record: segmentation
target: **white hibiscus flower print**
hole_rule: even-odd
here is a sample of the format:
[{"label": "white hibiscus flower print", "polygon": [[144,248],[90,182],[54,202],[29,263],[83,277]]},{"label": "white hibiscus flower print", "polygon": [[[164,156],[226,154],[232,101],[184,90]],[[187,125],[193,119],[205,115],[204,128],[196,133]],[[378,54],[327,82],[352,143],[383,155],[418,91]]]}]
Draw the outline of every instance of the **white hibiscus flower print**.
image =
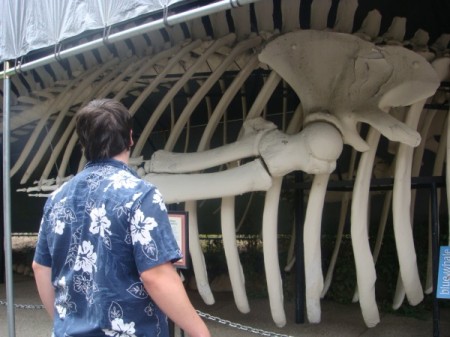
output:
[{"label": "white hibiscus flower print", "polygon": [[135,193],[132,198],[133,201],[137,200],[142,194],[142,192],[137,192],[139,193]]},{"label": "white hibiscus flower print", "polygon": [[121,188],[131,189],[136,187],[138,180],[127,172],[128,171],[121,171],[111,176],[110,181],[111,179],[111,183],[103,190],[105,191],[112,185],[115,190]]},{"label": "white hibiscus flower print", "polygon": [[159,204],[159,206],[162,211],[166,211],[167,210],[166,207],[165,203],[164,203],[162,195],[159,190],[156,189],[154,194],[153,197],[153,203],[158,204]]},{"label": "white hibiscus flower print", "polygon": [[57,304],[56,303],[55,307],[57,311],[59,317],[61,318],[65,318],[67,313],[67,308],[61,305]]},{"label": "white hibiscus flower print", "polygon": [[125,323],[122,318],[115,318],[115,319],[111,321],[112,327],[112,329],[103,329],[103,332],[104,330],[106,336],[123,337],[136,337],[135,332],[135,327],[134,329],[135,323],[133,322],[129,323]]},{"label": "white hibiscus flower print", "polygon": [[95,173],[94,174],[90,174],[86,179],[88,186],[89,190],[94,191],[92,190],[96,190],[100,184],[100,183],[103,178],[103,176],[99,174]]},{"label": "white hibiscus flower print", "polygon": [[73,279],[74,287],[75,292],[79,292],[83,293],[86,297],[88,304],[93,304],[94,302],[94,292],[96,292],[99,290],[97,285],[92,278],[92,274],[91,274],[84,272],[80,275],[75,275]]},{"label": "white hibiscus flower print", "polygon": [[91,275],[92,274],[84,273],[84,272],[80,275],[75,275],[74,278],[74,290],[77,292],[81,292],[85,294],[88,293],[89,289],[93,287],[92,286],[93,281]]},{"label": "white hibiscus flower print", "polygon": [[[55,203],[48,217],[49,221],[53,227],[53,231],[61,235],[64,228],[65,224],[70,224],[76,221],[76,215],[74,211],[70,207],[66,207],[65,204],[67,198],[64,198],[59,201]],[[64,224],[60,224],[63,220]]]},{"label": "white hibiscus flower print", "polygon": [[144,213],[139,209],[137,209],[131,221],[131,235],[133,243],[139,242],[141,245],[145,245],[152,241],[152,239],[150,231],[158,225],[154,218],[150,217],[145,217]]},{"label": "white hibiscus flower print", "polygon": [[155,312],[154,305],[150,302],[145,309],[146,310],[144,310],[148,317],[149,316],[153,316]]},{"label": "white hibiscus flower print", "polygon": [[107,218],[106,213],[105,205],[103,203],[102,207],[98,208],[93,208],[91,211],[90,216],[91,220],[91,224],[89,229],[91,233],[96,234],[100,234],[101,237],[104,237],[111,234],[111,231],[109,230],[110,224],[111,226],[111,221]]},{"label": "white hibiscus flower print", "polygon": [[92,273],[96,268],[97,255],[94,251],[94,246],[88,241],[83,241],[81,245],[79,246],[75,263],[74,268],[77,271],[81,269],[85,272]]},{"label": "white hibiscus flower print", "polygon": [[91,211],[94,207],[95,209],[95,204],[94,200],[90,199],[88,200],[87,200],[85,204],[85,208],[87,213],[90,214]]},{"label": "white hibiscus flower print", "polygon": [[110,306],[108,311],[109,319],[111,323],[111,329],[103,329],[106,336],[123,337],[136,337],[135,332],[135,322],[125,323],[123,319],[123,311],[121,307],[118,303],[113,301]]},{"label": "white hibiscus flower print", "polygon": [[64,182],[60,187],[51,193],[51,199],[54,200],[54,199],[59,192],[61,192],[62,189],[67,182]]},{"label": "white hibiscus flower print", "polygon": [[54,232],[57,234],[62,235],[65,227],[65,223],[63,221],[57,220],[56,219],[56,223],[54,227]]},{"label": "white hibiscus flower print", "polygon": [[64,275],[63,277],[56,282],[56,285],[63,288],[66,287],[66,280]]},{"label": "white hibiscus flower print", "polygon": [[64,318],[71,313],[76,311],[76,304],[70,301],[71,297],[68,293],[68,289],[67,289],[65,277],[63,277],[55,283],[57,288],[57,294],[55,300],[55,307],[58,314],[60,318]]},{"label": "white hibiscus flower print", "polygon": [[77,311],[76,303],[69,300],[71,299],[70,295],[66,294],[67,295],[65,298],[61,298],[55,302],[55,307],[59,317],[63,319],[67,316],[74,312],[78,312]]},{"label": "white hibiscus flower print", "polygon": [[125,204],[126,209],[127,208],[131,208],[131,207],[136,200],[142,195],[142,192],[137,192],[139,193],[135,193],[132,197],[132,200],[129,202]]},{"label": "white hibiscus flower print", "polygon": [[133,204],[142,194],[142,192],[138,192],[140,193],[136,193],[132,196],[132,200],[124,204],[119,204],[115,206],[113,210],[114,210],[119,217],[125,214],[129,216],[129,211],[133,205]]}]

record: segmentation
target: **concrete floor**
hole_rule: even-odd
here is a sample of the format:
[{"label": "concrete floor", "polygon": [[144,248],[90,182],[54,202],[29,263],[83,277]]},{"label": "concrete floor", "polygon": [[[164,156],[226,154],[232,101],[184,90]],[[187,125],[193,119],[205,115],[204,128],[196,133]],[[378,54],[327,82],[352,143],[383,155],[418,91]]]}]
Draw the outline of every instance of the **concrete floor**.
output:
[{"label": "concrete floor", "polygon": [[[294,301],[290,299],[285,299],[285,306],[288,322],[285,327],[279,328],[273,323],[267,298],[250,300],[251,312],[247,314],[243,314],[237,311],[231,292],[215,293],[216,303],[210,306],[203,303],[196,291],[189,291],[189,295],[195,307],[200,311],[223,320],[222,324],[211,319],[205,319],[213,337],[246,337],[262,335],[275,337],[286,336],[298,336],[315,337],[319,336],[348,337],[358,336],[369,337],[379,336],[388,337],[415,337],[433,336],[433,325],[431,312],[420,319],[391,314],[381,314],[381,322],[374,328],[367,328],[363,321],[358,303],[346,305],[324,300],[322,304],[322,322],[318,324],[296,324]],[[15,313],[15,337],[50,337],[51,322],[44,309],[24,309],[16,308]],[[28,276],[14,275],[14,290],[15,304],[40,304],[40,302],[33,279]],[[440,337],[450,337],[450,309],[442,309],[440,319]],[[0,336],[9,337],[9,332],[7,324],[7,309],[3,304],[0,308]],[[6,297],[5,284],[0,284],[0,301],[5,301]],[[233,323],[237,323],[238,327],[232,327]],[[179,336],[180,332],[176,331],[175,335]]]}]

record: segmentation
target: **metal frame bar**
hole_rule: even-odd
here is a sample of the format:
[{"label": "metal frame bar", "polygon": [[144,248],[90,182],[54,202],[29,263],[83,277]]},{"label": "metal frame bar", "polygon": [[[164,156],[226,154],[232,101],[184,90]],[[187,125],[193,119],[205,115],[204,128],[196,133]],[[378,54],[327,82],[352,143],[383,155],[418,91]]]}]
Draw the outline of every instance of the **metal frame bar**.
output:
[{"label": "metal frame bar", "polygon": [[34,69],[40,66],[46,65],[56,61],[65,59],[71,56],[103,46],[107,43],[109,44],[139,35],[177,24],[208,15],[260,1],[261,0],[223,0],[214,3],[190,10],[175,14],[135,27],[119,32],[103,37],[69,49],[56,52],[52,55],[46,56],[37,60],[22,64],[18,67],[7,69],[0,73],[0,78],[4,78],[9,75],[9,76]]}]

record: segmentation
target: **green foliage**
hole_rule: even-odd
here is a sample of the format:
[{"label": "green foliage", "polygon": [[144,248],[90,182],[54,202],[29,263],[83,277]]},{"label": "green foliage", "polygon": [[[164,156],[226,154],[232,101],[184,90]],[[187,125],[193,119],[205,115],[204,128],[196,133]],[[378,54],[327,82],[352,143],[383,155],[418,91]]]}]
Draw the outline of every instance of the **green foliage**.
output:
[{"label": "green foliage", "polygon": [[31,266],[33,260],[35,249],[32,247],[26,247],[26,248],[19,250],[13,251],[12,254],[12,260],[13,264],[23,264],[27,266]]},{"label": "green foliage", "polygon": [[[398,310],[391,309],[396,287],[399,269],[398,260],[392,224],[387,224],[382,245],[375,267],[377,276],[376,286],[376,298],[380,312],[423,319],[429,318],[432,312],[433,295],[426,295],[424,301],[416,306],[410,306],[406,299]],[[243,237],[238,240],[239,254],[245,277],[247,294],[251,298],[266,298],[268,295],[264,267],[261,238],[256,235]],[[333,275],[333,279],[325,299],[341,303],[351,303],[356,290],[356,273],[353,250],[351,241],[351,237],[348,233],[343,238]],[[203,240],[205,257],[208,268],[208,273],[211,279],[219,275],[227,272],[226,261],[221,238],[207,240]],[[286,235],[278,238],[279,250],[278,254],[281,271],[285,300],[295,299],[295,272],[285,273],[282,268],[286,265],[290,236]],[[422,283],[425,284],[428,248],[428,224],[421,224],[416,227],[414,231],[417,259]],[[332,235],[323,235],[322,240],[322,249],[323,271],[325,275],[329,265],[336,238]],[[376,233],[372,233],[369,242],[373,250],[376,238]],[[450,306],[448,302],[440,301],[440,307],[446,307]],[[445,233],[442,238],[442,244],[447,243]]]},{"label": "green foliage", "polygon": [[[325,298],[341,303],[351,303],[356,287],[356,272],[352,247],[351,244],[351,240],[347,237],[342,240],[339,255],[335,267],[331,284]],[[324,275],[328,267],[331,256],[331,252],[328,254],[323,253],[324,261]],[[335,242],[330,238],[324,237],[322,240],[324,246],[333,248]]]},{"label": "green foliage", "polygon": [[223,247],[222,240],[216,238],[214,239],[204,240],[203,245],[203,251],[206,263],[207,270],[210,280],[214,279],[215,277],[228,272],[226,261],[225,253]]},{"label": "green foliage", "polygon": [[[246,286],[246,291],[249,298],[267,298],[267,285],[265,275],[264,261],[262,249],[262,242],[258,234],[239,238],[238,245],[239,256],[244,274]],[[228,272],[226,264],[226,260],[222,241],[220,237],[210,239],[203,239],[202,243],[207,269],[209,279],[211,280],[220,275]],[[285,265],[287,253],[286,249],[289,245],[290,237],[279,237],[279,244],[280,249],[279,258],[280,267]],[[286,293],[292,293],[289,289],[285,287]]]},{"label": "green foliage", "polygon": [[[399,309],[395,310],[392,307],[393,300],[395,293],[399,271],[398,259],[392,223],[386,225],[382,246],[375,266],[377,278],[375,286],[376,296],[379,309],[382,312],[422,319],[429,318],[432,312],[433,300],[432,295],[426,295],[423,301],[416,306],[412,306],[408,304],[406,298]],[[341,303],[350,303],[356,288],[356,275],[354,258],[350,234],[343,238],[335,268],[331,285],[325,298]],[[428,223],[424,223],[415,225],[413,230],[417,261],[422,284],[425,284],[428,252]],[[334,247],[335,237],[322,237],[322,248],[324,260],[324,274],[328,267],[332,247]],[[373,233],[369,240],[371,247],[374,247],[377,233]],[[439,301],[440,308],[450,306],[449,301]],[[447,234],[441,235],[441,244],[446,244],[447,240]]]}]

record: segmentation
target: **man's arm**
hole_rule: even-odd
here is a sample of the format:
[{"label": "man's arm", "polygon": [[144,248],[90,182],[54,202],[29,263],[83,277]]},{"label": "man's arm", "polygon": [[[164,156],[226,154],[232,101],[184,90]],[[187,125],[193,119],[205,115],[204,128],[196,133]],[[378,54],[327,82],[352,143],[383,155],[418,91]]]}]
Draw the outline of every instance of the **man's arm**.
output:
[{"label": "man's arm", "polygon": [[54,312],[54,303],[55,295],[54,288],[51,281],[51,268],[40,264],[34,261],[33,260],[32,266],[34,273],[35,278],[38,291],[42,302],[47,312],[53,320]]},{"label": "man's arm", "polygon": [[208,329],[203,321],[197,314],[188,297],[181,280],[172,264],[168,262],[145,271],[141,274],[141,278],[147,291],[158,306],[173,322],[186,332],[190,337],[211,337]]}]

